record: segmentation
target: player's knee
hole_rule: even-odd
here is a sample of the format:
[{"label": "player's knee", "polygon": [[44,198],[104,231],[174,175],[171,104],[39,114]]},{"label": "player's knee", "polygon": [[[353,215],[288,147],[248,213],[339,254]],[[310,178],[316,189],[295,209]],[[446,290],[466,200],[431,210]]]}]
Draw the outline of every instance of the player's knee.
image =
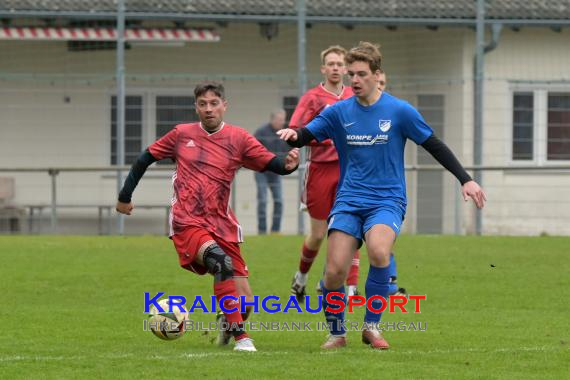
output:
[{"label": "player's knee", "polygon": [[320,226],[319,228],[315,229],[314,233],[316,237],[317,238],[321,240],[321,241],[325,239],[327,235],[328,229],[328,225],[325,224],[324,226]]},{"label": "player's knee", "polygon": [[371,265],[378,267],[384,267],[389,265],[390,259],[390,253],[391,255],[390,249],[385,249],[382,247],[373,247],[375,248],[368,247],[369,260]]},{"label": "player's knee", "polygon": [[317,239],[312,235],[308,235],[306,240],[305,243],[306,247],[312,250],[318,250],[320,247],[323,241],[322,239]]},{"label": "player's knee", "polygon": [[229,256],[216,244],[212,244],[204,251],[203,260],[205,265],[208,270],[214,277],[216,282],[224,281],[233,278],[233,264],[230,256]]},{"label": "player's knee", "polygon": [[324,240],[326,235],[326,230],[323,230],[317,229],[311,231],[308,237],[314,247],[315,246],[320,247]]}]

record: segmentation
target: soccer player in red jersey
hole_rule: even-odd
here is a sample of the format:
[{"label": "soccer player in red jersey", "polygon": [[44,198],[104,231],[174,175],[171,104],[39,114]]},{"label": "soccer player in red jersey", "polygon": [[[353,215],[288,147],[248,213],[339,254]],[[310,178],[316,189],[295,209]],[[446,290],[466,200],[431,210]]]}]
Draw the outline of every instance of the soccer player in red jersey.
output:
[{"label": "soccer player in red jersey", "polygon": [[[308,277],[308,273],[326,235],[327,229],[327,218],[334,202],[340,172],[337,152],[330,139],[320,143],[314,141],[309,144],[309,153],[305,177],[305,185],[302,200],[307,209],[310,216],[310,231],[303,243],[298,271],[296,272],[292,281],[291,290],[299,302],[304,301]],[[352,89],[343,85],[343,78],[346,73],[346,68],[344,60],[347,51],[342,47],[334,44],[321,52],[321,71],[325,81],[303,94],[293,114],[289,124],[289,128],[300,128],[305,126],[325,108],[341,100],[349,98],[353,95]],[[358,284],[359,254],[358,249],[355,253],[347,279],[348,295],[354,295]],[[321,287],[317,286],[318,292]]]},{"label": "soccer player in red jersey", "polygon": [[194,91],[196,109],[200,122],[178,125],[144,151],[133,165],[120,193],[116,208],[118,212],[130,215],[134,207],[131,201],[132,193],[149,165],[161,159],[170,158],[176,162],[176,170],[173,176],[174,193],[170,215],[171,236],[182,267],[197,274],[202,275],[208,272],[214,276],[214,293],[218,301],[225,296],[233,296],[239,300],[226,299],[224,305],[228,310],[236,307],[236,311],[223,315],[232,328],[228,331],[221,331],[222,338],[219,344],[227,344],[233,335],[236,342],[234,351],[256,351],[252,341],[244,330],[243,321],[248,316],[240,313],[239,295],[245,295],[249,302],[254,299],[248,282],[248,270],[240,251],[239,245],[243,240],[241,227],[229,206],[231,184],[238,169],[244,167],[257,171],[269,170],[282,175],[290,174],[297,168],[299,161],[299,149],[291,150],[284,159],[275,156],[244,129],[225,123],[223,119],[227,106],[223,86],[212,81],[197,85]]}]

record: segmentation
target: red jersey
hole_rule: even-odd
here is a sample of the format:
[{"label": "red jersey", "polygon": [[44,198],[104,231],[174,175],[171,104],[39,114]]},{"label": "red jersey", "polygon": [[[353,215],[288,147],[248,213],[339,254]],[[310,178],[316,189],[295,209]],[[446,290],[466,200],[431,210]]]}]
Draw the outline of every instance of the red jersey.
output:
[{"label": "red jersey", "polygon": [[[289,125],[290,128],[300,128],[305,126],[319,114],[324,108],[333,104],[341,100],[347,99],[353,96],[353,92],[350,87],[344,86],[339,96],[327,90],[321,82],[319,85],[307,91],[301,98],[291,118]],[[335,148],[330,139],[320,143],[314,142],[310,143],[309,155],[308,159],[313,162],[331,162],[338,161],[338,156]]]},{"label": "red jersey", "polygon": [[260,172],[276,156],[264,147],[250,134],[242,128],[224,123],[219,131],[210,134],[203,129],[200,123],[179,124],[161,138],[148,147],[150,152],[156,159],[173,158],[177,164],[173,179],[174,192],[170,216],[171,236],[188,226],[198,226],[228,242],[243,242],[242,229],[229,205],[231,185],[236,173],[242,166]]}]

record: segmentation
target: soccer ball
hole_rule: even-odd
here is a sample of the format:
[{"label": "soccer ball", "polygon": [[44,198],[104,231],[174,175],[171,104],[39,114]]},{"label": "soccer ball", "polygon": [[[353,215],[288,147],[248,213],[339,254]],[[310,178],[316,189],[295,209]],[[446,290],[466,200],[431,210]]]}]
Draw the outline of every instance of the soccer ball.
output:
[{"label": "soccer ball", "polygon": [[180,338],[184,333],[184,323],[188,318],[188,311],[182,306],[183,312],[181,312],[178,305],[173,307],[170,313],[169,299],[162,299],[157,302],[165,312],[160,312],[153,304],[149,311],[148,325],[153,334],[159,338],[165,340],[174,340]]}]

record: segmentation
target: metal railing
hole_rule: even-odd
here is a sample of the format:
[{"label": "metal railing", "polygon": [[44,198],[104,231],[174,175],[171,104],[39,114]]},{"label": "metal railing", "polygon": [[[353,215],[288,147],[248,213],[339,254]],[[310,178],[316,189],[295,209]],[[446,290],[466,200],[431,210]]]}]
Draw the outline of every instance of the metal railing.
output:
[{"label": "metal railing", "polygon": [[[41,232],[40,228],[34,226],[36,213],[42,214],[43,210],[49,209],[50,233],[58,233],[58,210],[62,209],[83,208],[96,208],[98,212],[98,228],[100,234],[111,233],[112,228],[110,222],[104,224],[104,211],[109,219],[115,204],[96,204],[61,202],[58,197],[58,175],[67,172],[86,173],[90,172],[109,173],[127,172],[130,168],[129,166],[97,166],[93,167],[44,167],[0,168],[0,173],[47,173],[50,178],[50,203],[37,203],[23,202],[20,207],[29,209],[29,224],[30,232]],[[550,165],[541,167],[530,165],[518,165],[516,166],[465,166],[466,170],[485,172],[489,171],[539,173],[570,173],[570,165]],[[438,165],[409,165],[404,168],[408,172],[431,171],[441,171],[445,169]],[[147,173],[158,172],[172,172],[175,167],[171,165],[149,167]],[[232,208],[236,209],[236,200],[237,194],[240,190],[233,182],[230,201]],[[154,208],[158,209],[165,208],[168,212],[168,206],[164,204],[144,204],[136,206],[144,209]],[[285,176],[284,179],[302,181],[298,175]],[[302,220],[302,212],[298,210],[299,214],[298,220]],[[298,226],[298,230],[302,231],[302,227]]]}]

